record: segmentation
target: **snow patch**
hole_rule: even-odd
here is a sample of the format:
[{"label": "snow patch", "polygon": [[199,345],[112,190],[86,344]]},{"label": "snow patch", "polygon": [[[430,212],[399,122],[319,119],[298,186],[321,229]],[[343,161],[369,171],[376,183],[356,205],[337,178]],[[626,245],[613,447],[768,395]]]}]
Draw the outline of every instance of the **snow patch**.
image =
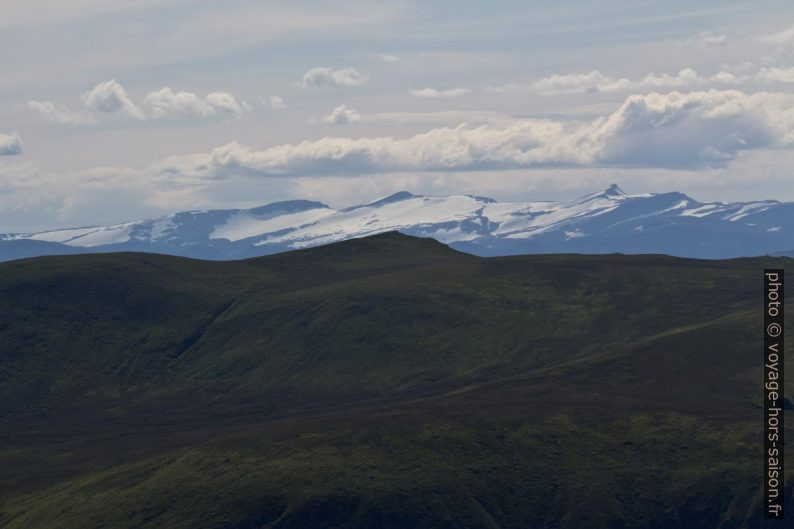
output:
[{"label": "snow patch", "polygon": [[695,208],[683,210],[680,214],[682,216],[703,217],[712,214],[716,212],[717,204],[706,204]]},{"label": "snow patch", "polygon": [[334,213],[334,209],[318,208],[294,213],[277,212],[273,214],[258,216],[247,213],[240,213],[229,218],[226,223],[214,229],[208,238],[213,239],[226,239],[230,241],[235,241],[292,228],[299,228],[315,222]]},{"label": "snow patch", "polygon": [[95,227],[71,229],[50,231],[26,236],[19,238],[29,238],[35,240],[63,243],[71,246],[88,247],[110,244],[114,244],[126,242],[130,240],[130,233],[135,226],[135,223],[127,223],[125,224],[103,227]]},{"label": "snow patch", "polygon": [[173,217],[164,217],[164,218],[153,221],[152,226],[150,232],[150,240],[155,241],[162,239],[167,233],[175,228]]},{"label": "snow patch", "polygon": [[675,210],[685,208],[689,204],[688,200],[682,200],[678,202],[678,203],[671,207],[657,212],[659,214],[664,213]]}]

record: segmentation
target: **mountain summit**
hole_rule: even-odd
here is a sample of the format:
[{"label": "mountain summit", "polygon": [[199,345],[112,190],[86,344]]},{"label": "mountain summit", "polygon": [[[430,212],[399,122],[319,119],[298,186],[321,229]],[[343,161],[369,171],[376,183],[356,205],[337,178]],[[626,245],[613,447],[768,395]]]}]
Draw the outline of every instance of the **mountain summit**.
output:
[{"label": "mountain summit", "polygon": [[773,200],[735,203],[700,202],[680,192],[627,195],[616,183],[601,191],[568,201],[499,202],[490,198],[468,195],[424,196],[402,191],[368,203],[335,209],[316,201],[294,200],[248,209],[189,211],[137,222],[23,234],[0,234],[0,261],[35,255],[83,252],[142,251],[223,260],[270,254],[390,231],[435,239],[456,249],[483,256],[535,253],[662,253],[685,257],[722,258],[787,252],[794,249],[794,203],[781,203]]},{"label": "mountain summit", "polygon": [[613,183],[608,188],[604,190],[603,194],[606,196],[625,196],[626,194],[618,185]]}]

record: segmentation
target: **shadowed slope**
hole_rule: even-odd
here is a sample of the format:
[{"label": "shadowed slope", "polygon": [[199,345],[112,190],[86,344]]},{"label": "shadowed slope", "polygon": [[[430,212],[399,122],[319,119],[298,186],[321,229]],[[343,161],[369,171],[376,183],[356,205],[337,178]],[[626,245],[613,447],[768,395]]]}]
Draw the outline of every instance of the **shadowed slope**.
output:
[{"label": "shadowed slope", "polygon": [[0,441],[0,523],[8,527],[610,527],[755,527],[758,519],[760,432],[759,302],[762,267],[788,267],[786,258],[699,261],[660,256],[532,256],[484,259],[453,251],[434,241],[391,233],[301,251],[234,262],[208,262],[144,254],[106,254],[32,259],[0,265]]}]

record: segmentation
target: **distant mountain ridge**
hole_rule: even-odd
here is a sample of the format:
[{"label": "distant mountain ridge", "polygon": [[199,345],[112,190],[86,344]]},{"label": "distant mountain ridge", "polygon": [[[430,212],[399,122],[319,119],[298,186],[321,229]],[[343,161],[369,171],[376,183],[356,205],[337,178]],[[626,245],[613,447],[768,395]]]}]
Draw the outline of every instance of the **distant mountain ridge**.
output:
[{"label": "distant mountain ridge", "polygon": [[125,251],[141,251],[219,260],[258,256],[392,231],[433,238],[456,249],[483,256],[542,253],[661,253],[684,257],[719,258],[790,253],[794,245],[794,204],[770,200],[732,203],[700,202],[680,192],[628,195],[614,183],[602,191],[566,201],[499,202],[490,198],[470,195],[422,196],[402,191],[372,202],[335,210],[320,202],[305,200],[284,201],[249,209],[186,211],[157,218],[112,225],[54,230],[45,232],[0,234],[0,260],[66,253]]}]

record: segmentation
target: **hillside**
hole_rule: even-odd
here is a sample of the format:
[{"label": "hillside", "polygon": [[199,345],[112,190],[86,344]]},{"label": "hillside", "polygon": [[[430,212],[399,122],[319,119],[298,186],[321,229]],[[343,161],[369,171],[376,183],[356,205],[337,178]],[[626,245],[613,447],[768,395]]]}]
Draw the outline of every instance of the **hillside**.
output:
[{"label": "hillside", "polygon": [[[316,528],[654,528],[758,528],[761,484],[760,298],[763,267],[792,268],[787,257],[705,261],[658,255],[547,255],[483,258],[457,252],[433,240],[388,233],[314,248],[239,261],[214,262],[142,253],[93,254],[34,258],[0,264],[0,525],[6,528]],[[792,450],[787,451],[788,509],[792,513]],[[792,377],[787,378],[786,395],[792,399]]]}]

